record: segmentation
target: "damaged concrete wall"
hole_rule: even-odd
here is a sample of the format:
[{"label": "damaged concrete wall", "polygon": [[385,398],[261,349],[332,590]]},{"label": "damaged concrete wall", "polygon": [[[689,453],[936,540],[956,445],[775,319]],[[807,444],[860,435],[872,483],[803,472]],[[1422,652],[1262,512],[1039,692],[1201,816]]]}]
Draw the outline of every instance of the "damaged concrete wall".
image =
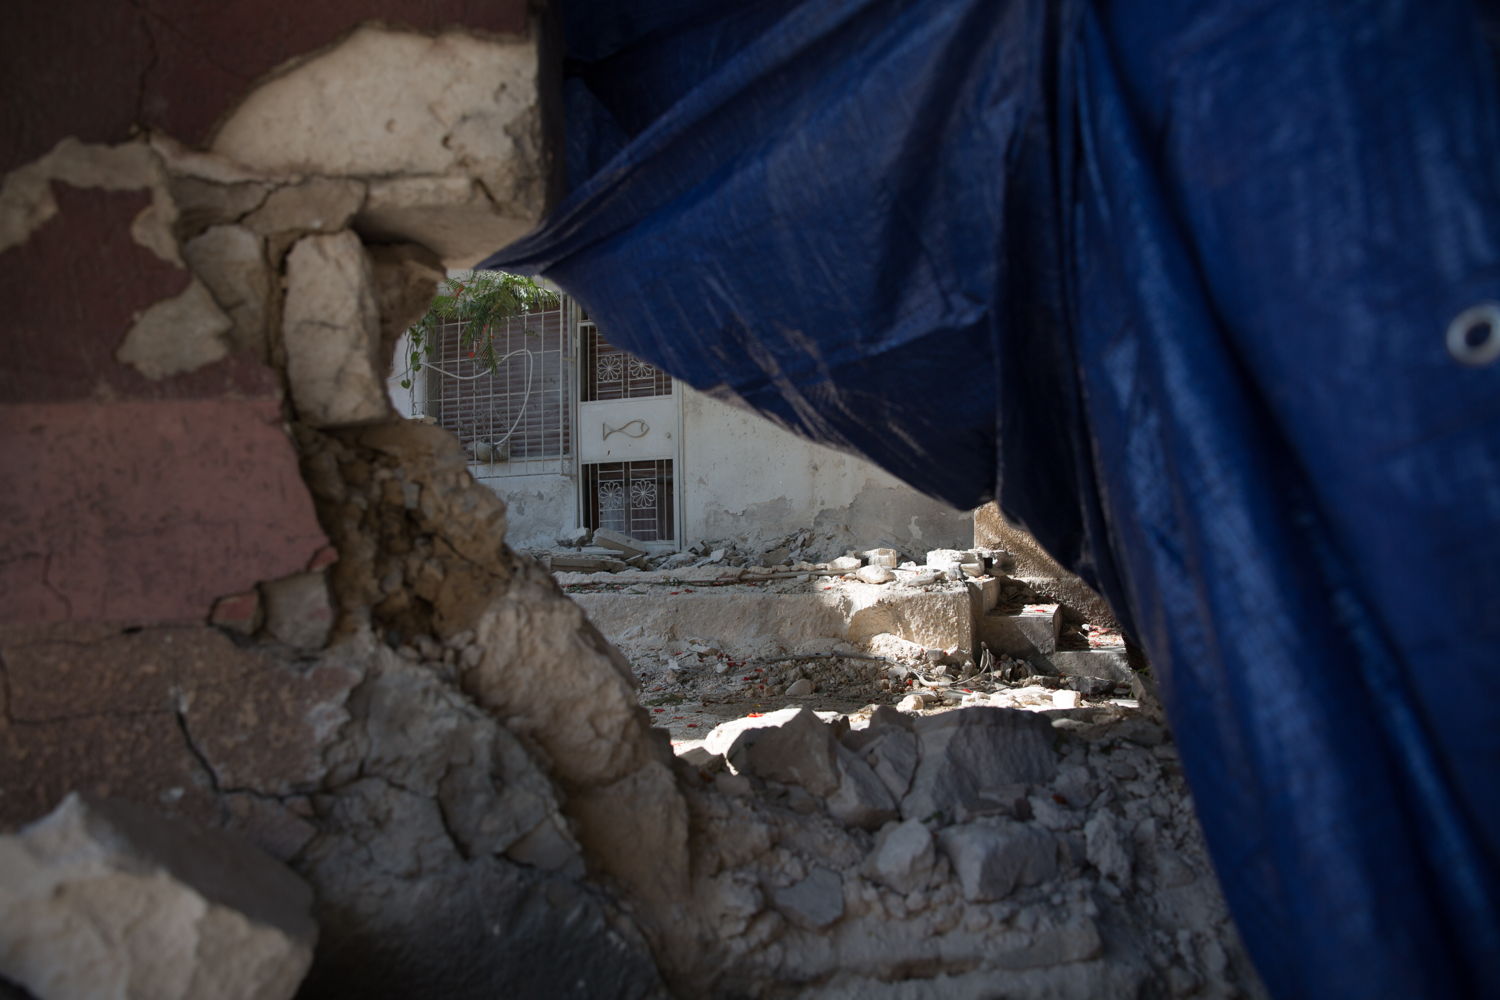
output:
[{"label": "damaged concrete wall", "polygon": [[[984,706],[983,717],[919,726],[890,720],[876,739],[802,716],[784,737],[826,767],[792,768],[764,735],[738,775],[680,762],[639,704],[632,669],[542,568],[505,544],[506,505],[472,478],[453,437],[393,412],[384,389],[396,333],[424,308],[441,268],[466,263],[537,220],[556,167],[547,143],[547,38],[520,4],[431,3],[412,16],[401,4],[280,4],[206,10],[101,4],[68,21],[27,0],[0,41],[15,87],[2,111],[9,144],[0,189],[0,315],[8,340],[0,437],[9,482],[0,548],[0,828],[19,829],[76,792],[117,798],[245,839],[310,885],[319,941],[301,997],[843,995],[1229,996],[1252,987],[1195,837],[1170,749],[1112,716],[1082,733]],[[864,495],[857,483],[832,519],[847,528]],[[153,961],[120,941],[120,961]]]},{"label": "damaged concrete wall", "polygon": [[835,547],[890,547],[914,556],[934,548],[967,547],[972,533],[970,516],[924,495],[867,462],[809,442],[779,428],[757,415],[726,405],[683,386],[684,462],[684,527],[687,539],[742,539],[750,549],[804,528],[835,536]]}]

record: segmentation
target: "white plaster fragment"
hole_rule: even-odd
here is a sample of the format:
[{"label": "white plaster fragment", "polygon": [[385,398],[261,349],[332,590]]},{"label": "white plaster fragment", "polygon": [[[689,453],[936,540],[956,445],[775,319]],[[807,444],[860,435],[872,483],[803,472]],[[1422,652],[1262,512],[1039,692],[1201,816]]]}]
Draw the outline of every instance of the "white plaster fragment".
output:
[{"label": "white plaster fragment", "polygon": [[219,307],[205,286],[195,277],[183,292],[172,298],[157,302],[138,316],[116,353],[117,361],[132,366],[150,379],[160,379],[195,370],[225,357],[231,349],[230,332],[234,325]]},{"label": "white plaster fragment", "polygon": [[435,174],[459,168],[496,169],[515,156],[516,142],[508,130],[536,116],[538,64],[535,41],[494,41],[452,31],[433,36],[368,25],[355,31],[342,43],[258,87],[229,115],[212,143],[213,151],[258,169],[352,175]]},{"label": "white plaster fragment", "polygon": [[114,190],[150,190],[152,204],[139,214],[130,228],[133,240],[167,262],[181,265],[172,228],[177,212],[166,188],[166,178],[159,158],[145,141],[135,141],[113,146],[85,144],[69,136],[43,157],[7,173],[0,188],[0,251],[23,244],[34,232],[57,214],[58,208],[50,183],[56,180],[75,187]]},{"label": "white plaster fragment", "polygon": [[344,42],[259,86],[225,121],[213,143],[214,152],[254,170],[369,178],[370,198],[355,226],[373,240],[420,243],[435,250],[449,266],[467,266],[532,228],[544,212],[547,165],[542,138],[536,41],[482,39],[457,31],[430,36],[368,25],[355,31]]},{"label": "white plaster fragment", "polygon": [[371,265],[357,236],[346,231],[335,234],[305,237],[297,242],[287,257],[287,285],[283,322],[288,376],[295,406],[303,419],[314,426],[325,427],[369,423],[383,419],[390,410],[379,360],[379,314],[373,290]]},{"label": "white plaster fragment", "polygon": [[262,998],[291,998],[311,962],[317,929],[309,914],[313,893],[299,877],[257,850],[220,832],[196,829],[127,802],[81,797],[74,793],[46,818],[0,841],[0,971],[41,997]]}]

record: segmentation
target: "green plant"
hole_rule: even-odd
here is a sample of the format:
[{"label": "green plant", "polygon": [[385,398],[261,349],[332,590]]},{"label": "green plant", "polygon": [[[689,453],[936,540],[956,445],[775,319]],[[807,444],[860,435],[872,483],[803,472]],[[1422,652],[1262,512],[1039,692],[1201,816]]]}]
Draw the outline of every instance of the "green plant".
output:
[{"label": "green plant", "polygon": [[408,329],[409,343],[408,370],[400,385],[410,389],[413,377],[425,364],[445,322],[463,323],[460,333],[460,345],[485,371],[494,372],[500,362],[494,340],[494,329],[512,317],[557,308],[559,303],[557,294],[541,285],[531,277],[504,272],[477,271],[442,281],[427,312]]}]

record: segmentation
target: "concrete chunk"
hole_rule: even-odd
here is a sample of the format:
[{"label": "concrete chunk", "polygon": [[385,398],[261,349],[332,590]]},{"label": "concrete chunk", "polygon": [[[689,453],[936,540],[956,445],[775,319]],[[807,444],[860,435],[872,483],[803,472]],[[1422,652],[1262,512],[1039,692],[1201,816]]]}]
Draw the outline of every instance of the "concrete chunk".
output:
[{"label": "concrete chunk", "polygon": [[379,347],[379,312],[374,292],[371,266],[358,237],[346,231],[335,234],[304,237],[296,243],[287,257],[287,287],[283,319],[288,374],[294,404],[303,420],[319,428],[373,423],[385,418],[389,411]]},{"label": "concrete chunk", "polygon": [[881,728],[876,740],[865,749],[865,758],[875,774],[898,801],[908,793],[918,762],[918,739],[911,730],[893,726]]},{"label": "concrete chunk", "polygon": [[936,815],[960,821],[976,816],[1008,812],[1026,785],[1047,782],[1056,772],[1056,760],[1051,743],[1051,728],[1047,720],[1029,712],[1000,708],[974,707],[914,720],[914,728],[920,742],[920,759],[908,793],[902,801],[901,810],[904,818],[924,819]]},{"label": "concrete chunk", "polygon": [[12,836],[0,837],[0,972],[45,1000],[67,997],[238,998],[265,1000],[293,997],[310,964],[318,929],[309,914],[313,893],[299,877],[261,852],[222,833],[196,829],[129,803],[74,794],[49,816]]},{"label": "concrete chunk", "polygon": [[820,866],[813,868],[808,876],[788,887],[773,891],[772,899],[776,907],[793,925],[810,930],[822,929],[842,918],[844,910],[843,878],[836,872]]},{"label": "concrete chunk", "polygon": [[960,881],[965,897],[972,902],[999,900],[1009,895],[1017,886],[1034,885],[1053,877],[1057,874],[1056,840],[1050,832],[1038,826],[997,819],[988,819],[940,830],[938,838]]},{"label": "concrete chunk", "polygon": [[908,820],[883,829],[879,835],[865,865],[865,871],[871,878],[900,893],[910,893],[922,888],[931,877],[936,860],[933,838],[925,825],[919,820]]},{"label": "concrete chunk", "polygon": [[839,773],[839,785],[826,803],[829,814],[847,825],[874,830],[898,816],[896,800],[885,783],[860,756],[841,745],[835,744],[834,749],[835,764]]},{"label": "concrete chunk", "polygon": [[800,786],[817,797],[831,795],[841,782],[842,775],[835,759],[835,748],[839,748],[831,728],[809,710],[798,710],[779,724],[747,729],[738,736],[728,750],[727,757],[736,770],[750,773],[766,779]]},{"label": "concrete chunk", "polygon": [[275,638],[294,647],[310,650],[321,649],[326,642],[333,623],[333,609],[325,577],[322,571],[296,574],[260,585],[264,601],[266,628]]},{"label": "concrete chunk", "polygon": [[648,550],[635,539],[620,532],[605,528],[598,528],[593,531],[592,544],[624,553],[627,558],[647,554]]},{"label": "concrete chunk", "polygon": [[1090,677],[1101,678],[1117,682],[1130,682],[1135,674],[1129,667],[1127,655],[1123,649],[1060,650],[1045,656],[1045,662],[1061,677]]},{"label": "concrete chunk", "polygon": [[1020,658],[1055,654],[1061,627],[1061,614],[1058,604],[1044,605],[1029,605],[1019,613],[1009,614],[991,611],[981,616],[977,622],[979,637],[996,655],[1008,655]]}]

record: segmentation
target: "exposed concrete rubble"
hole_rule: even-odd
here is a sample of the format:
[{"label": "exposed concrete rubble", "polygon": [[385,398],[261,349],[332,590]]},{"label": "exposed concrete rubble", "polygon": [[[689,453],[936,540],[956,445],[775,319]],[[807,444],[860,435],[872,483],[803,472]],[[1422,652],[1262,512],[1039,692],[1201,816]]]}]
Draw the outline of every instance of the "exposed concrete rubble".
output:
[{"label": "exposed concrete rubble", "polygon": [[[806,710],[788,709],[711,733],[691,768],[705,783],[691,795],[703,873],[697,890],[729,951],[718,989],[770,996],[1257,996],[1260,992],[1233,935],[1191,815],[1174,753],[1160,725],[1124,707],[1099,707],[1085,718],[1059,710],[965,709],[914,719],[885,707],[825,720]],[[864,803],[863,814],[839,816],[851,800]],[[705,751],[725,746],[724,758]]]},{"label": "exposed concrete rubble", "polygon": [[294,245],[286,260],[287,281],[283,325],[283,340],[293,403],[303,421],[314,427],[348,426],[379,421],[391,408],[384,389],[383,361],[376,352],[380,343],[379,318],[370,263],[357,236],[346,231],[326,236],[305,236]]},{"label": "exposed concrete rubble", "polygon": [[52,814],[14,835],[0,837],[0,972],[44,1000],[110,996],[276,1000],[293,997],[311,962],[317,929],[309,912],[313,893],[300,878],[259,851],[225,834],[170,821],[132,803],[70,795]]},{"label": "exposed concrete rubble", "polygon": [[[225,157],[263,172],[371,179],[348,207],[359,211],[354,225],[372,242],[414,242],[432,249],[451,266],[467,266],[525,233],[543,211],[548,174],[537,166],[542,159],[542,118],[537,101],[539,65],[534,41],[481,38],[458,31],[431,36],[368,26],[255,90],[218,129],[212,148]],[[320,214],[318,229],[338,230],[348,218]]]}]

